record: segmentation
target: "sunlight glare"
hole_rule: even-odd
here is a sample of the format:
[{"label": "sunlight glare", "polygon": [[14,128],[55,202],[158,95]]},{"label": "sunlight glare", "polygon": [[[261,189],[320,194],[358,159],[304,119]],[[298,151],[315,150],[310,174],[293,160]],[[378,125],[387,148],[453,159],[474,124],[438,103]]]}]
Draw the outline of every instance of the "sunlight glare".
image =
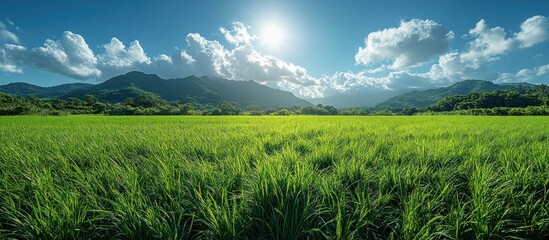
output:
[{"label": "sunlight glare", "polygon": [[265,45],[269,48],[280,48],[283,43],[283,41],[285,37],[285,32],[283,28],[278,24],[274,23],[270,23],[263,27],[263,30],[261,34],[261,39],[264,45]]}]

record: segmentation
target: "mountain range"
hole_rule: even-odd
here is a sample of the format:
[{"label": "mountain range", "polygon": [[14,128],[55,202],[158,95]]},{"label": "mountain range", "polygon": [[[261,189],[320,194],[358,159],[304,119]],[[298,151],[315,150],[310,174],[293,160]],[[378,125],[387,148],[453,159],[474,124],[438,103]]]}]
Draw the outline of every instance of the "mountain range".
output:
[{"label": "mountain range", "polygon": [[308,106],[312,104],[297,97],[289,92],[267,87],[254,81],[233,81],[220,78],[201,76],[203,77],[190,76],[185,78],[171,79],[163,79],[154,74],[148,74],[134,71],[123,75],[117,76],[96,85],[79,83],[67,84],[51,87],[42,87],[26,83],[11,83],[0,87],[0,92],[20,96],[35,96],[41,98],[60,98],[64,99],[69,97],[82,98],[87,94],[95,95],[99,100],[112,103],[121,102],[130,97],[134,98],[145,93],[154,94],[165,100],[172,102],[196,102],[202,104],[216,104],[222,101],[229,101],[242,106],[254,105],[264,107],[287,106]]},{"label": "mountain range", "polygon": [[66,84],[50,87],[42,87],[26,83],[11,83],[0,87],[0,91],[8,94],[27,97],[32,96],[49,99],[57,98],[66,99],[72,97],[81,99],[87,94],[95,95],[101,101],[112,103],[122,102],[127,98],[133,98],[145,94],[153,94],[169,102],[193,102],[203,104],[217,104],[223,101],[233,102],[241,106],[275,107],[296,106],[311,106],[311,102],[315,104],[331,105],[339,108],[352,107],[373,106],[377,109],[402,109],[406,107],[424,107],[435,103],[442,98],[455,95],[464,95],[476,92],[485,92],[508,89],[520,85],[532,85],[527,83],[507,84],[496,84],[492,82],[479,80],[466,80],[447,87],[407,92],[403,91],[392,91],[370,92],[359,94],[341,94],[322,98],[302,100],[289,92],[268,87],[251,80],[247,81],[234,81],[221,78],[204,76],[200,77],[192,76],[174,79],[163,79],[154,74],[148,74],[134,71],[123,75],[117,76],[98,84],[76,83]]},{"label": "mountain range", "polygon": [[2,92],[13,95],[27,97],[34,96],[40,98],[52,98],[64,96],[68,93],[79,90],[83,90],[91,88],[94,84],[80,83],[72,83],[49,87],[44,87],[33,85],[28,83],[20,82],[12,83],[6,85],[0,86],[0,92]]},{"label": "mountain range", "polygon": [[493,82],[480,80],[465,80],[446,87],[431,89],[413,91],[395,96],[384,101],[376,105],[375,108],[380,109],[402,109],[406,107],[424,107],[435,103],[439,100],[446,97],[457,95],[466,95],[470,93],[481,92],[488,92],[500,90],[504,90],[518,86],[532,86],[532,84],[524,83],[502,84],[494,84]]}]

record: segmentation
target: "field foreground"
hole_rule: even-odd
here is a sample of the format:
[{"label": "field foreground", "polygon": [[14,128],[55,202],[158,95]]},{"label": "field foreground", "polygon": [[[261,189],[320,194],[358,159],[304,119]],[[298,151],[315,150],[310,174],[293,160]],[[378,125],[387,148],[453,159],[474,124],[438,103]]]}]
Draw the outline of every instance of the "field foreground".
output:
[{"label": "field foreground", "polygon": [[195,238],[242,239],[485,239],[510,238],[549,239],[549,117],[476,117],[466,116],[404,117],[114,117],[88,116],[49,117],[0,117],[0,238],[37,239],[191,239]]}]

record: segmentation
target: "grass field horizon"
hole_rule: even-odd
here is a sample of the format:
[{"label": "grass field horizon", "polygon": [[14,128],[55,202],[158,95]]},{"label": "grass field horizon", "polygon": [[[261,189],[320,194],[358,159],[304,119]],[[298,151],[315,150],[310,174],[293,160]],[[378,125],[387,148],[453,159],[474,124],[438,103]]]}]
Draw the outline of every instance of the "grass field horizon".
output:
[{"label": "grass field horizon", "polygon": [[373,116],[361,117],[339,116],[154,116],[66,116],[60,117],[19,116],[0,117],[0,238],[33,239],[346,239],[547,239],[549,235],[549,117],[425,116]]}]

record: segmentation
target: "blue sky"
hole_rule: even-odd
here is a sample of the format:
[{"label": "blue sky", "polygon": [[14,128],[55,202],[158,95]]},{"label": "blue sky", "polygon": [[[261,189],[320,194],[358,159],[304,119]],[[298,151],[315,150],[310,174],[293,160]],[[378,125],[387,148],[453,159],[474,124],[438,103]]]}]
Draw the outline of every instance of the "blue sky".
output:
[{"label": "blue sky", "polygon": [[503,82],[518,82],[549,83],[549,1],[270,1],[45,1],[9,0],[1,2],[0,15],[0,84],[22,81],[44,86],[81,81],[95,83],[132,70],[145,71],[169,78],[196,75],[216,75],[230,79],[245,80],[252,79],[269,86],[289,90],[302,97],[316,97],[360,91],[436,87],[471,78]]}]

